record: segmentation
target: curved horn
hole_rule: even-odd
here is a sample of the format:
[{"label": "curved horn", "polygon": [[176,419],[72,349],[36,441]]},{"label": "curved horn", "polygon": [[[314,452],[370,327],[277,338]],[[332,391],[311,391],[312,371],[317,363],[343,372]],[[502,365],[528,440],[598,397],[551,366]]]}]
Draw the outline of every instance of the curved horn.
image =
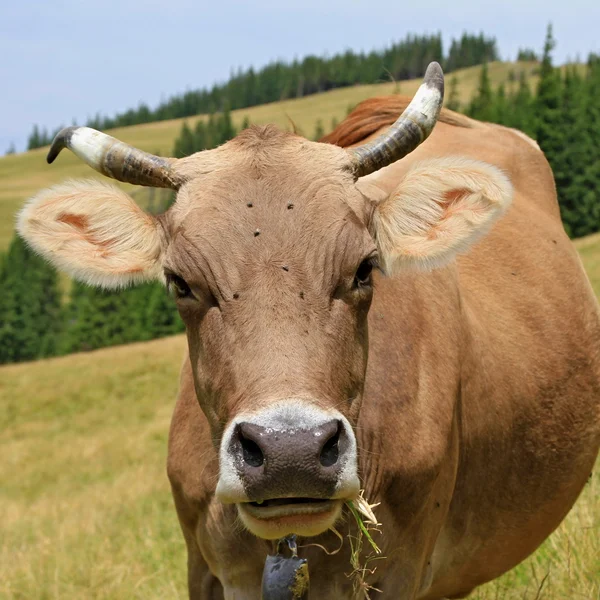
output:
[{"label": "curved horn", "polygon": [[183,182],[183,178],[175,174],[173,169],[176,159],[169,159],[156,156],[142,151],[126,144],[108,135],[88,127],[68,127],[61,130],[54,139],[47,156],[47,162],[52,163],[63,148],[68,148],[81,159],[94,169],[107,176],[128,183],[145,186],[178,189]]},{"label": "curved horn", "polygon": [[347,151],[352,155],[354,173],[357,178],[370,174],[402,158],[411,152],[429,136],[435,125],[441,110],[444,92],[444,78],[441,66],[436,62],[431,62],[426,71],[423,82],[413,99],[395,123],[383,134],[372,141]]}]

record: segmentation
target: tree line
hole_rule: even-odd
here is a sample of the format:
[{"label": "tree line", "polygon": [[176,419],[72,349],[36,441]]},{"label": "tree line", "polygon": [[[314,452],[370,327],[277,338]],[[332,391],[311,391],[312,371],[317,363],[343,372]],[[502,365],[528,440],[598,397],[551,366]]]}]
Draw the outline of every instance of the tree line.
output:
[{"label": "tree line", "polygon": [[[227,107],[232,110],[308,95],[350,85],[376,83],[383,81],[412,79],[423,75],[428,64],[434,60],[439,62],[449,71],[498,59],[496,39],[486,37],[481,33],[477,35],[464,33],[459,40],[452,40],[447,57],[443,52],[441,33],[431,35],[409,35],[404,39],[380,51],[357,53],[351,50],[326,58],[311,55],[291,62],[275,61],[258,70],[252,68],[234,71],[227,82],[173,96],[153,109],[142,103],[137,107],[111,117],[97,115],[87,121],[86,125],[101,130],[222,111]],[[35,125],[28,141],[28,150],[48,145],[61,127],[48,131]]]}]

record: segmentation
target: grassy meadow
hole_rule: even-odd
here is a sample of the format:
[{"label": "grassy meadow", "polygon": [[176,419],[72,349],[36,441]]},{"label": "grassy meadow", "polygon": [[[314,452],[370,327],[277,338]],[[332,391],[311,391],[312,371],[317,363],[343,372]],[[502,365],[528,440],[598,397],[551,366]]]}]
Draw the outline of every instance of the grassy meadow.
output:
[{"label": "grassy meadow", "polygon": [[[8,600],[56,600],[65,598],[113,600],[185,598],[185,552],[171,499],[165,471],[167,434],[186,342],[183,336],[135,344],[25,364],[0,367],[0,515],[0,598]],[[472,597],[478,600],[600,600],[600,471],[595,472],[568,518],[531,558],[503,577],[482,587]],[[576,242],[596,292],[600,294],[600,233]]]},{"label": "grassy meadow", "polygon": [[[355,86],[333,90],[325,93],[238,110],[232,113],[234,123],[238,128],[246,116],[255,124],[274,123],[284,129],[292,129],[292,121],[297,129],[309,138],[313,136],[317,120],[321,119],[325,129],[329,130],[332,119],[343,120],[349,108],[370,97],[398,93],[413,95],[420,84],[421,79],[407,81]],[[71,153],[65,151],[51,166],[46,163],[47,148],[40,148],[29,152],[0,157],[0,252],[6,249],[13,235],[15,214],[26,199],[44,187],[58,183],[67,178],[79,178],[100,177]],[[204,116],[151,123],[112,130],[110,134],[145,151],[169,156],[184,120],[193,125]],[[516,86],[517,82],[509,83],[509,75],[512,70],[518,76],[521,71],[525,72],[532,87],[537,81],[537,65],[533,63],[494,62],[489,64],[489,75],[493,86],[505,83]],[[447,87],[451,78],[456,76],[458,80],[458,94],[460,102],[467,103],[476,89],[481,67],[476,66],[457,71],[447,77]],[[122,188],[132,191],[134,187],[122,183]]]}]

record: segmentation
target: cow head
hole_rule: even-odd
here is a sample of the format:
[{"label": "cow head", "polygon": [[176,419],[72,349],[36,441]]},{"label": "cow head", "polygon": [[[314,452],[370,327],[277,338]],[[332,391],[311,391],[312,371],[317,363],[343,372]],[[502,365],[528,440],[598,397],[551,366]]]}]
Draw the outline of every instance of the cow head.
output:
[{"label": "cow head", "polygon": [[448,262],[496,218],[510,198],[510,184],[496,168],[472,161],[439,159],[410,170],[390,196],[375,202],[362,194],[356,180],[403,157],[429,135],[440,111],[443,89],[442,71],[434,63],[410,106],[385,135],[352,151],[307,140],[271,127],[251,128],[219,148],[178,160],[150,156],[89,128],[69,128],[58,135],[49,153],[50,162],[66,146],[94,168],[121,181],[177,189],[177,200],[166,213],[157,217],[144,214],[127,194],[99,182],[71,182],[40,193],[28,203],[19,216],[19,232],[37,251],[79,280],[111,289],[158,278],[171,289],[186,327],[196,392],[219,452],[220,473],[215,495],[224,503],[235,503],[248,530],[263,538],[277,538],[289,533],[316,535],[330,527],[338,517],[344,501],[358,494],[357,447],[354,431],[360,410],[368,350],[367,316],[373,292],[372,269],[378,266],[388,274],[411,265],[437,266]]}]

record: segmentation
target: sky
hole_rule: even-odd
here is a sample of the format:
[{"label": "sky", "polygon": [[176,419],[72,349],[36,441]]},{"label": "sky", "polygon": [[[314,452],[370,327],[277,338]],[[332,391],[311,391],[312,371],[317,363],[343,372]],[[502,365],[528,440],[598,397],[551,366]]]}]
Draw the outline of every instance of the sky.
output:
[{"label": "sky", "polygon": [[514,59],[520,46],[541,50],[548,22],[552,22],[557,45],[554,55],[557,64],[579,57],[585,59],[590,51],[600,52],[600,0],[479,0],[378,1],[374,0],[254,0],[245,2],[188,0],[107,0],[96,2],[69,0],[0,0],[0,93],[0,156],[13,142],[19,152],[23,150],[34,123],[51,129],[76,119],[79,124],[94,114],[112,115],[144,102],[152,107],[173,94],[225,81],[233,69],[264,65],[275,59],[291,60],[310,54],[331,55],[349,48],[357,51],[379,49],[412,33],[442,33],[446,50],[450,40],[465,31],[496,37],[502,59]]}]

